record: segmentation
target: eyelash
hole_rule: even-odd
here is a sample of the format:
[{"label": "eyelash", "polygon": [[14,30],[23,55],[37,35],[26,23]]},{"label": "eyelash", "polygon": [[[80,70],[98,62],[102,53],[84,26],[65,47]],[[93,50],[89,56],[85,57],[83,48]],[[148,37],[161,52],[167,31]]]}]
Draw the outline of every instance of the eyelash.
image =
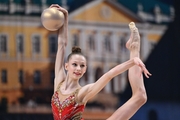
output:
[{"label": "eyelash", "polygon": [[73,66],[77,66],[77,64],[75,63],[72,64]]},{"label": "eyelash", "polygon": [[81,67],[85,67],[85,65],[81,65]]},{"label": "eyelash", "polygon": [[[77,64],[75,63],[71,64],[74,66],[77,66]],[[80,65],[81,68],[86,66],[84,65]]]}]

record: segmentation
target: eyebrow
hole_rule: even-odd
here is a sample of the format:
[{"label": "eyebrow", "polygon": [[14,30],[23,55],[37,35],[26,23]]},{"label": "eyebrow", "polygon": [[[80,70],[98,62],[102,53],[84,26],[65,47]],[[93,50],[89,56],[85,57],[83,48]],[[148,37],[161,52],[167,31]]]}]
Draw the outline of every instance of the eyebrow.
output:
[{"label": "eyebrow", "polygon": [[72,63],[76,63],[85,64],[85,62],[82,62],[72,61]]}]

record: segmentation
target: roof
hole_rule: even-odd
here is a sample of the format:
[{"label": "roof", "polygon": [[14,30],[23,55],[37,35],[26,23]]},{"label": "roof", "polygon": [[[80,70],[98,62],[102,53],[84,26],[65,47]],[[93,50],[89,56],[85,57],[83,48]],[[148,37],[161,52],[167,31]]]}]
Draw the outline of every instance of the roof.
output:
[{"label": "roof", "polygon": [[[140,2],[144,7],[143,6],[144,10],[145,11],[149,13],[154,11],[153,10],[153,9],[155,5],[159,5],[162,10],[165,14],[170,14],[169,11],[169,7],[172,6],[172,0],[150,0],[152,1],[138,0],[129,1],[127,0],[106,0],[104,1],[108,1],[112,3],[118,2],[117,3],[121,4],[131,11],[134,11],[132,12],[137,13],[138,8],[137,7]],[[67,0],[67,4],[69,7],[69,12],[71,12],[80,7],[84,5],[90,3],[88,2],[92,2],[92,0],[78,0],[78,3],[77,0]],[[62,0],[46,0],[46,3],[48,6],[52,4],[57,4],[61,5],[63,4]],[[33,4],[35,4],[41,6],[44,0],[28,0]],[[25,0],[13,0],[14,3],[26,5]],[[8,4],[10,3],[9,0],[0,0],[0,4],[5,3],[3,4]]]},{"label": "roof", "polygon": [[[70,13],[69,18],[71,19],[78,15],[82,14],[82,15],[86,17],[85,18],[85,20],[86,18],[87,20],[89,15],[89,20],[90,19],[92,19],[91,15],[92,16],[96,16],[98,15],[94,13],[98,13],[99,15],[99,11],[96,7],[101,4],[101,5],[103,4],[110,7],[111,8],[111,12],[116,11],[121,14],[117,14],[115,15],[121,16],[123,15],[124,18],[128,18],[136,22],[143,22],[141,18],[122,5],[121,4],[117,4],[116,2],[109,0],[103,1],[105,0],[98,0],[96,1],[92,1],[87,4],[84,5],[76,9]],[[116,22],[118,21],[118,17],[117,16],[114,18]],[[102,10],[101,6],[97,7]],[[118,22],[123,22],[123,20],[122,20]],[[86,13],[86,15],[88,14],[88,16],[87,16],[85,16]],[[107,11],[106,14],[108,14]],[[75,20],[74,18],[73,20]],[[110,20],[109,18],[108,20]],[[97,19],[96,21],[98,21]],[[87,12],[88,11],[90,12]]]},{"label": "roof", "polygon": [[148,13],[152,13],[154,12],[154,8],[157,4],[159,6],[161,10],[164,14],[168,14],[169,16],[170,12],[170,7],[172,6],[172,2],[171,4],[166,4],[170,2],[166,2],[166,0],[152,0],[148,1],[144,0],[134,0],[130,2],[126,0],[118,0],[118,2],[122,4],[129,9],[135,13],[137,13],[138,9],[138,4],[142,4],[143,8],[143,12],[144,11]]},{"label": "roof", "polygon": [[[173,102],[180,102],[180,86],[179,88],[180,82],[180,77],[179,73],[180,63],[179,65],[180,57],[180,53],[179,55],[180,47],[180,41],[179,43],[180,37],[180,33],[179,35],[180,27],[179,21],[180,17],[180,14],[176,14],[176,16],[173,22],[169,25],[167,30],[162,37],[160,41],[152,51],[149,56],[146,62],[145,63],[147,68],[152,74],[152,75],[149,79],[145,78],[144,80],[148,98],[148,100],[166,102],[164,101]],[[123,94],[123,98],[128,99],[131,95],[131,89],[129,85],[128,87]],[[175,4],[175,9],[177,13],[180,13],[180,9],[179,5]],[[179,0],[175,0],[176,2],[177,3],[179,3]]]}]

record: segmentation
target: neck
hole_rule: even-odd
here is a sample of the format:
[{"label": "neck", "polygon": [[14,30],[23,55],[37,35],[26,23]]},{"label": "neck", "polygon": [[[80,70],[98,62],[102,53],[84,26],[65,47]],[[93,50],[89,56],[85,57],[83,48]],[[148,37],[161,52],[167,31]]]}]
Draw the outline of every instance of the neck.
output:
[{"label": "neck", "polygon": [[67,76],[64,82],[65,84],[64,83],[65,87],[65,90],[69,89],[73,89],[79,87],[80,86],[78,81],[80,80],[75,80],[71,79],[67,74]]}]

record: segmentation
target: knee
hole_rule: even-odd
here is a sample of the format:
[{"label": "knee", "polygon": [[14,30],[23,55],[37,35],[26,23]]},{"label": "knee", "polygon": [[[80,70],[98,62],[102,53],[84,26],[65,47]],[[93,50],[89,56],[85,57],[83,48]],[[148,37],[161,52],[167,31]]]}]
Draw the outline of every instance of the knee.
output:
[{"label": "knee", "polygon": [[143,92],[141,96],[140,97],[140,101],[142,105],[146,103],[147,101],[147,96],[146,92]]}]

